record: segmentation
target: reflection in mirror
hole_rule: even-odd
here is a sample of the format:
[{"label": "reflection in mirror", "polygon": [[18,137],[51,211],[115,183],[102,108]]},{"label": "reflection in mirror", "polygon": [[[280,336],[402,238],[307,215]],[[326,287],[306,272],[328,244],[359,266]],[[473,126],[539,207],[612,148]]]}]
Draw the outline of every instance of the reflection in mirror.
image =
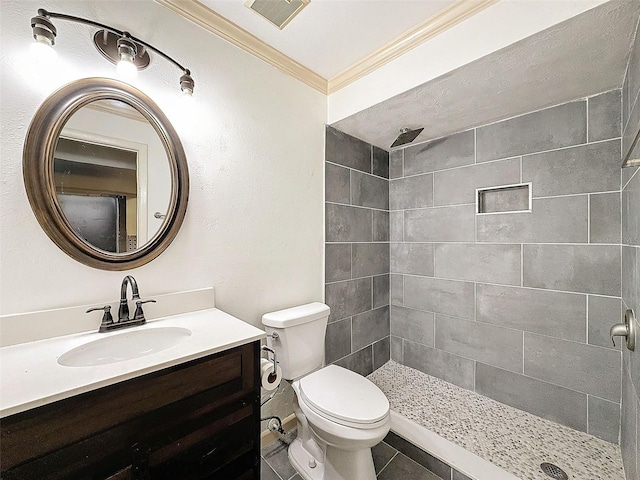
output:
[{"label": "reflection in mirror", "polygon": [[162,228],[171,197],[171,175],[169,162],[162,142],[156,131],[143,115],[126,103],[116,100],[101,100],[92,102],[75,112],[66,123],[57,141],[53,164],[55,189],[58,202],[68,222],[78,236],[97,249],[116,254],[134,251],[145,246]]}]

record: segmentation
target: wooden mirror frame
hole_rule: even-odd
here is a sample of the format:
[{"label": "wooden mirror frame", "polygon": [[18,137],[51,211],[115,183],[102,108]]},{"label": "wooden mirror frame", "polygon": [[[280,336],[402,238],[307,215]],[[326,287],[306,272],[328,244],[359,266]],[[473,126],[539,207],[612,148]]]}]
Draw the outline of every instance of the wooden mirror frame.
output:
[{"label": "wooden mirror frame", "polygon": [[[37,111],[27,132],[23,154],[23,175],[27,196],[38,222],[54,243],[72,258],[91,267],[108,270],[125,270],[142,266],[160,255],[170,244],[178,233],[186,213],[189,190],[189,178],[186,156],[178,135],[161,109],[146,95],[132,86],[116,80],[105,78],[86,78],[71,83],[61,88],[48,97]],[[98,249],[77,235],[68,221],[57,199],[53,172],[54,154],[58,138],[69,118],[82,107],[99,100],[116,100],[126,103],[145,117],[160,137],[169,161],[171,181],[171,192],[169,206],[165,222],[151,240],[141,248],[125,253],[111,253]]]}]

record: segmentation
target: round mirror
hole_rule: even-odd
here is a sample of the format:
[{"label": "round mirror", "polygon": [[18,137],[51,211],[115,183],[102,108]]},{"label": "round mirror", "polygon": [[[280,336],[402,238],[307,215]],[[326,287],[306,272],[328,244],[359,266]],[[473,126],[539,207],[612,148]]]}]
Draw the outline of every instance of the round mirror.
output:
[{"label": "round mirror", "polygon": [[60,248],[75,259],[93,267],[114,270],[130,269],[145,264],[161,253],[175,237],[185,215],[188,196],[188,171],[185,155],[177,134],[160,109],[143,93],[128,85],[111,79],[93,78],[73,82],[51,95],[38,110],[27,133],[23,159],[24,180],[31,205],[43,229]]}]

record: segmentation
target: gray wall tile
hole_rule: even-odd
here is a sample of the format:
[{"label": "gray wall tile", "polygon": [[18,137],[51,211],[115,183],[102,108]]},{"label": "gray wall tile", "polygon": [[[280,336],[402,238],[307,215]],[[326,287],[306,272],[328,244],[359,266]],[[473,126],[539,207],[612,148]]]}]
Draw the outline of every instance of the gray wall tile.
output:
[{"label": "gray wall tile", "polygon": [[404,292],[403,285],[403,275],[391,274],[390,277],[390,305],[403,305]]},{"label": "gray wall tile", "polygon": [[622,127],[626,126],[629,116],[629,80],[628,75],[625,75],[622,90]]},{"label": "gray wall tile", "polygon": [[372,309],[372,282],[371,278],[361,278],[363,279],[351,280],[329,284],[325,286],[325,301],[331,310],[329,322],[352,316],[359,313]]},{"label": "gray wall tile", "polygon": [[586,302],[585,295],[527,288],[511,287],[492,285],[478,284],[476,288],[477,301],[477,320],[484,322],[576,341],[585,341]]},{"label": "gray wall tile", "polygon": [[520,182],[520,159],[509,159],[506,160],[464,167],[452,170],[442,171],[434,173],[434,205],[470,204],[475,202],[475,190],[479,188],[514,184]]},{"label": "gray wall tile", "polygon": [[[640,103],[636,99],[635,104],[630,104],[629,118],[622,135],[622,149],[623,155],[627,155],[634,141],[636,133],[640,124]],[[632,155],[636,155],[638,151],[637,145],[632,154]]]},{"label": "gray wall tile", "polygon": [[620,350],[620,345],[614,347],[609,336],[610,327],[615,323],[619,323],[623,319],[621,315],[622,311],[620,298],[603,297],[589,295],[588,300],[588,344]]},{"label": "gray wall tile", "polygon": [[588,137],[589,142],[597,141],[620,137],[621,133],[621,90],[617,89],[597,95],[588,99]]},{"label": "gray wall tile", "polygon": [[375,370],[381,367],[390,360],[390,337],[388,336],[373,344],[373,369]]},{"label": "gray wall tile", "polygon": [[389,313],[389,306],[384,306],[374,310],[353,316],[352,321],[352,351],[360,350],[364,347],[389,336],[390,332]]},{"label": "gray wall tile", "polygon": [[351,244],[325,244],[325,282],[331,282],[343,280],[347,280],[351,278]]},{"label": "gray wall tile", "polygon": [[620,295],[620,247],[604,245],[523,245],[523,264],[524,286],[615,296]]},{"label": "gray wall tile", "polygon": [[492,244],[448,244],[442,243],[435,246],[435,276],[445,278],[494,283],[503,284],[520,285],[521,281],[521,249],[520,245]]},{"label": "gray wall tile", "polygon": [[373,355],[372,346],[370,345],[360,350],[351,354],[336,362],[336,364],[355,372],[363,376],[367,376],[373,372]]},{"label": "gray wall tile", "polygon": [[622,291],[622,299],[628,307],[638,311],[638,293],[640,281],[640,273],[637,268],[638,262],[639,249],[637,247],[622,245],[622,282],[623,286]]},{"label": "gray wall tile", "polygon": [[638,170],[640,170],[640,167],[626,167],[622,169],[622,179],[621,186],[624,188]]},{"label": "gray wall tile", "polygon": [[364,208],[355,207],[332,204],[326,204],[326,242],[368,242],[372,240],[372,210]]},{"label": "gray wall tile", "polygon": [[469,282],[456,281],[423,277],[406,276],[404,280],[404,306],[421,310],[470,319],[474,319],[474,284]]},{"label": "gray wall tile", "polygon": [[434,313],[421,311],[398,306],[392,306],[390,310],[390,315],[391,335],[429,346],[434,346]]},{"label": "gray wall tile", "polygon": [[402,338],[391,336],[390,339],[390,353],[391,359],[399,363],[403,363],[402,348],[402,342],[403,342]]},{"label": "gray wall tile", "polygon": [[373,150],[372,155],[372,174],[389,179],[389,152],[375,146],[372,146]]},{"label": "gray wall tile", "polygon": [[474,205],[440,207],[411,210],[404,212],[404,221],[405,241],[414,242],[473,242],[475,238],[474,223],[475,209]]},{"label": "gray wall tile", "polygon": [[346,204],[350,204],[350,169],[336,165],[327,163],[325,165],[325,201]]},{"label": "gray wall tile", "polygon": [[390,292],[390,279],[388,274],[373,277],[373,308],[375,308],[389,304]]},{"label": "gray wall tile", "polygon": [[524,373],[529,376],[574,390],[593,395],[615,402],[620,402],[620,383],[621,357],[620,352],[609,349],[529,333],[525,333],[524,347]]},{"label": "gray wall tile", "polygon": [[404,152],[404,175],[411,175],[431,172],[438,170],[474,164],[475,160],[474,143],[475,141],[474,130],[470,130],[406,148]]},{"label": "gray wall tile", "polygon": [[389,182],[385,179],[355,171],[351,171],[351,203],[355,205],[388,210],[389,206]]},{"label": "gray wall tile", "polygon": [[532,243],[588,243],[588,195],[548,198],[533,200],[532,211],[528,213],[506,213],[498,215],[477,215],[477,239],[481,242]]},{"label": "gray wall tile", "polygon": [[329,323],[327,326],[325,342],[325,363],[332,363],[339,359],[348,355],[351,353],[351,318],[347,318],[336,322]]},{"label": "gray wall tile", "polygon": [[389,161],[390,162],[389,169],[389,178],[393,179],[401,177],[404,175],[403,170],[403,149],[401,149],[390,152]]},{"label": "gray wall tile", "polygon": [[429,276],[433,276],[434,272],[434,267],[433,263],[434,257],[433,244],[427,243],[390,243],[391,272]]},{"label": "gray wall tile", "polygon": [[520,373],[522,373],[523,343],[523,332],[513,329],[500,327],[488,324],[440,315],[436,315],[435,342],[436,348],[491,365]]},{"label": "gray wall tile", "polygon": [[621,196],[619,192],[613,193],[595,194],[589,195],[590,201],[590,243],[604,243],[619,244],[621,240],[621,220],[620,216],[621,208]]},{"label": "gray wall tile", "polygon": [[355,243],[352,247],[352,274],[354,278],[389,273],[389,243]]},{"label": "gray wall tile", "polygon": [[339,164],[369,173],[371,173],[371,146],[363,141],[342,132],[332,127],[326,126],[326,134],[325,157],[326,161]]},{"label": "gray wall tile", "polygon": [[433,174],[427,174],[391,180],[389,188],[389,201],[391,210],[428,207],[433,205]]},{"label": "gray wall tile", "polygon": [[[451,467],[415,445],[392,432],[385,437],[384,441],[411,459],[437,475],[439,479],[444,479],[449,480],[451,476]],[[401,480],[401,478],[409,478],[413,479],[413,477],[394,477],[394,480]]]},{"label": "gray wall tile", "polygon": [[624,378],[622,391],[621,424],[620,440],[622,457],[626,475],[628,480],[637,480],[636,440],[637,430],[636,424],[637,420],[637,398],[631,380],[627,371],[623,371]]},{"label": "gray wall tile", "polygon": [[608,401],[592,396],[588,396],[588,433],[611,443],[619,444],[620,419],[620,404]]},{"label": "gray wall tile", "polygon": [[482,127],[477,129],[477,161],[480,162],[508,157],[580,144],[586,142],[586,101],[577,101],[538,111]]},{"label": "gray wall tile", "polygon": [[640,204],[640,173],[637,173],[630,181],[622,192],[622,243],[629,245],[640,245],[640,212],[638,208]]},{"label": "gray wall tile", "polygon": [[620,190],[620,140],[613,140],[604,142],[580,146],[549,152],[525,156],[522,160],[523,171],[522,178],[524,182],[533,182],[533,197],[600,192]]},{"label": "gray wall tile", "polygon": [[468,477],[460,472],[456,471],[458,470],[453,470],[452,475],[452,480],[473,480],[469,477]]},{"label": "gray wall tile", "polygon": [[399,242],[404,240],[403,230],[404,228],[404,211],[391,211],[390,214],[390,242]]},{"label": "gray wall tile", "polygon": [[387,211],[374,210],[372,213],[373,229],[373,241],[389,241],[390,235],[389,229],[390,227],[389,212]]},{"label": "gray wall tile", "polygon": [[474,361],[437,349],[409,341],[404,340],[404,364],[411,367],[449,382],[464,388],[472,390],[474,387]]},{"label": "gray wall tile", "polygon": [[495,400],[581,431],[587,431],[587,395],[569,389],[554,385],[532,378],[480,363],[476,363],[476,391]]}]

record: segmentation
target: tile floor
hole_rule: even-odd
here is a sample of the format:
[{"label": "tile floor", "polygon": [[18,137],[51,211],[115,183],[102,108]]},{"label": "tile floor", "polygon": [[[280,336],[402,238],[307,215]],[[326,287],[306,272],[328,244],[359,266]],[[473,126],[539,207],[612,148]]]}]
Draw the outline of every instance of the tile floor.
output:
[{"label": "tile floor", "polygon": [[[372,449],[375,469],[379,480],[441,480],[441,478],[406,456],[385,442],[382,442]],[[275,442],[262,449],[261,470],[261,480],[302,480],[290,464],[288,460],[287,452],[288,444],[295,438],[296,432],[294,431],[285,436],[283,440]]]}]

